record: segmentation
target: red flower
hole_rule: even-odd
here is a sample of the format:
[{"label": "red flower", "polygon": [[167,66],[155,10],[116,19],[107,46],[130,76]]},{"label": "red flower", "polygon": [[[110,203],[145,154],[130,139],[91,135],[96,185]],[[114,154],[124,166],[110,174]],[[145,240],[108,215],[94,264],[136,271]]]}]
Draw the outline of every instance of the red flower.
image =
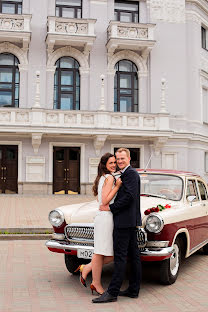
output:
[{"label": "red flower", "polygon": [[148,215],[152,212],[150,211],[152,210],[149,209],[145,210],[144,214],[147,215]]},{"label": "red flower", "polygon": [[167,204],[166,203],[165,208],[171,208],[171,205]]},{"label": "red flower", "polygon": [[158,207],[155,207],[155,212],[159,212],[160,211]]}]

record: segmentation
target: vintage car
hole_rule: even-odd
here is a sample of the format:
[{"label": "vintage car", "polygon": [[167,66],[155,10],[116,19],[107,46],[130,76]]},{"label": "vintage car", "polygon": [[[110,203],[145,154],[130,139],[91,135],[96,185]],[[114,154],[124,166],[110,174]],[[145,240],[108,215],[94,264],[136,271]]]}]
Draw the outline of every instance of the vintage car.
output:
[{"label": "vintage car", "polygon": [[[165,170],[138,170],[141,180],[141,202],[142,226],[137,229],[138,246],[140,250],[142,261],[160,261],[160,270],[159,274],[161,283],[166,284],[171,284],[176,281],[180,267],[181,261],[203,247],[203,251],[207,256],[208,252],[208,195],[206,183],[199,175],[188,172]],[[51,211],[49,215],[49,220],[55,230],[52,239],[46,242],[48,249],[53,252],[63,253],[65,256],[65,263],[69,272],[74,273],[74,271],[80,263],[86,263],[93,256],[93,221],[99,202],[95,201],[78,204],[63,206]]]}]

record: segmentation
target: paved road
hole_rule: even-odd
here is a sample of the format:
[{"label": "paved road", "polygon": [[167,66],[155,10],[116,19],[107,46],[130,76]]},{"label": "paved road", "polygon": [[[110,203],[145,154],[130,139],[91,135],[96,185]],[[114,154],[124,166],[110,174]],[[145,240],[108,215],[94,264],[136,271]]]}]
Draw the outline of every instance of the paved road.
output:
[{"label": "paved road", "polygon": [[[49,252],[44,245],[44,241],[0,241],[0,312],[86,312],[90,311],[95,312],[161,312],[165,311],[172,312],[191,312],[208,311],[208,256],[198,253],[189,258],[182,267],[178,280],[174,285],[168,286],[162,286],[158,283],[157,276],[157,269],[147,263],[143,268],[143,278],[140,295],[139,299],[121,298],[115,303],[111,303],[96,305],[91,303],[92,297],[88,288],[81,286],[79,282],[78,276],[73,276],[66,271],[64,263],[63,255]],[[103,279],[104,288],[108,285],[113,269],[112,265],[108,265],[104,270]],[[86,282],[90,283],[90,276]]]}]

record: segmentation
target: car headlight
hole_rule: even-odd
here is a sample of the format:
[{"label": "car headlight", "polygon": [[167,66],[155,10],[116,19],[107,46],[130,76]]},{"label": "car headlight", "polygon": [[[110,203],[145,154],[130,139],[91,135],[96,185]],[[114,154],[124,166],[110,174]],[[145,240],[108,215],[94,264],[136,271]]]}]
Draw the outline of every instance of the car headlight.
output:
[{"label": "car headlight", "polygon": [[56,227],[60,227],[63,223],[65,219],[64,220],[64,215],[62,211],[58,209],[54,209],[56,210],[52,210],[49,214],[49,218],[48,216],[50,222],[52,225],[52,226]]},{"label": "car headlight", "polygon": [[163,219],[160,215],[151,213],[147,218],[146,220],[146,224],[145,226],[147,231],[154,233],[160,233],[164,226],[164,222]]}]

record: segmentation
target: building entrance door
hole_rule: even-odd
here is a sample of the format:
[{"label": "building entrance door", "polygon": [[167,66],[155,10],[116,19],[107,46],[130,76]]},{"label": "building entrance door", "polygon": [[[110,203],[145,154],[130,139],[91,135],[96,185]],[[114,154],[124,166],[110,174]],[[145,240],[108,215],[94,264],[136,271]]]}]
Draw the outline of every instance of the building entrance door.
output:
[{"label": "building entrance door", "polygon": [[53,194],[76,194],[80,193],[80,147],[54,147],[53,154]]},{"label": "building entrance door", "polygon": [[19,193],[18,192],[17,180],[18,178],[18,146],[10,145],[12,146],[6,145],[0,145],[0,193],[11,194]]}]

